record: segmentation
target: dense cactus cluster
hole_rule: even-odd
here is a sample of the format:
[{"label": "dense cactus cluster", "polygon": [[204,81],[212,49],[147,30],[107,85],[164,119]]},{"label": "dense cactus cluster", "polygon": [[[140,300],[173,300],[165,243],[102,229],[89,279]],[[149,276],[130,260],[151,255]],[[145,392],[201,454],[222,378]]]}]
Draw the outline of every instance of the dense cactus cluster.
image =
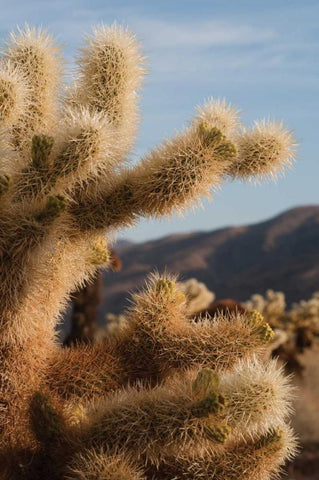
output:
[{"label": "dense cactus cluster", "polygon": [[319,335],[319,292],[314,292],[310,299],[293,303],[290,309],[286,309],[286,300],[284,292],[269,290],[266,291],[265,295],[257,294],[252,295],[250,299],[243,304],[249,310],[258,310],[272,327],[282,329],[293,332],[300,328],[308,329],[314,336]]},{"label": "dense cactus cluster", "polygon": [[287,421],[291,392],[286,380],[273,362],[263,365],[259,358],[273,332],[258,313],[193,323],[186,314],[185,296],[170,276],[151,277],[144,291],[134,297],[125,325],[100,344],[61,348],[56,341],[55,328],[70,293],[110,261],[105,241],[116,229],[132,225],[140,216],[160,216],[183,211],[227,179],[273,176],[292,161],[294,144],[290,133],[279,124],[260,122],[250,131],[240,124],[238,112],[223,101],[211,100],[199,109],[187,128],[152,151],[133,167],[124,162],[134,142],[138,119],[137,100],[144,72],[144,60],[135,37],[119,26],[96,28],[79,54],[76,81],[63,90],[61,82],[62,64],[60,50],[45,32],[31,28],[12,34],[3,51],[0,67],[0,266],[0,479],[58,479],[87,480],[200,478],[262,480],[270,478],[294,451],[295,442]]},{"label": "dense cactus cluster", "polygon": [[252,295],[250,299],[244,303],[246,309],[259,311],[274,330],[275,336],[270,348],[274,355],[279,356],[286,364],[287,368],[293,371],[301,372],[303,368],[300,358],[300,354],[304,353],[306,349],[311,348],[316,342],[318,345],[319,333],[319,292],[314,292],[310,299],[298,302],[294,302],[288,310],[286,304],[285,294],[281,291],[276,292],[270,289],[264,295],[258,294]]}]

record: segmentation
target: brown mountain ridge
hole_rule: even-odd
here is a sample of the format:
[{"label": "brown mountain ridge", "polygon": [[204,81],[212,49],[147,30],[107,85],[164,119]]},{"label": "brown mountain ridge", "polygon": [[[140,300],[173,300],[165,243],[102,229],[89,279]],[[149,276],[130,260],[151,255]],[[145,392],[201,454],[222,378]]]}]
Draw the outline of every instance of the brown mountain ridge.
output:
[{"label": "brown mountain ridge", "polygon": [[288,303],[308,298],[313,291],[319,290],[319,205],[293,208],[269,220],[251,225],[225,228],[209,232],[201,232],[173,235],[139,244],[124,243],[118,245],[117,251],[122,259],[123,267],[122,271],[117,273],[105,272],[104,277],[103,303],[101,309],[101,317],[106,312],[119,313],[127,304],[128,291],[133,291],[141,285],[148,273],[156,270],[160,272],[167,271],[174,273],[178,272],[180,278],[185,280],[194,277],[203,282],[216,293],[217,298],[231,297],[240,301],[245,300],[255,293],[263,293],[269,288],[285,292]]}]

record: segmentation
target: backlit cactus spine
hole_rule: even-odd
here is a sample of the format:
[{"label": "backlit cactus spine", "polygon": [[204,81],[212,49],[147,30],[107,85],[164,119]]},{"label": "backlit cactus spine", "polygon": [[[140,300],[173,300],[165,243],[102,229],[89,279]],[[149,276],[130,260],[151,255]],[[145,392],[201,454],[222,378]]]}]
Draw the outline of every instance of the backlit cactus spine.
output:
[{"label": "backlit cactus spine", "polygon": [[183,211],[228,178],[249,178],[275,175],[293,160],[293,140],[290,133],[277,124],[259,124],[249,133],[240,124],[237,111],[222,101],[211,100],[201,107],[186,129],[153,150],[134,166],[128,167],[124,162],[134,141],[138,120],[137,99],[144,72],[144,60],[135,37],[127,30],[116,26],[96,28],[79,55],[77,79],[61,98],[61,51],[45,32],[31,28],[12,34],[4,51],[0,67],[0,268],[0,472],[3,479],[47,479],[192,478],[224,478],[267,479],[295,449],[293,437],[286,423],[290,393],[285,380],[272,363],[263,367],[257,359],[271,335],[269,328],[258,315],[244,315],[192,323],[186,314],[184,296],[172,278],[151,278],[144,292],[136,296],[126,324],[100,345],[80,345],[67,349],[60,348],[55,339],[55,326],[71,291],[93,276],[97,268],[108,263],[107,251],[101,251],[101,235],[113,235],[114,230],[134,224],[140,216],[160,216]]}]

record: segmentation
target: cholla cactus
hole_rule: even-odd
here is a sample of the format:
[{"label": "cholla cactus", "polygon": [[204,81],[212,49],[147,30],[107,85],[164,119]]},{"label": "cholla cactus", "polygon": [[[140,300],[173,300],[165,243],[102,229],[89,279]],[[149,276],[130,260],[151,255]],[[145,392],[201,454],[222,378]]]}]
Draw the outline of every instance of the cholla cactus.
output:
[{"label": "cholla cactus", "polygon": [[319,336],[319,292],[314,292],[309,300],[302,300],[297,303],[293,303],[290,314],[292,321],[296,328],[302,328],[309,329],[314,336]]},{"label": "cholla cactus", "polygon": [[280,327],[284,313],[286,308],[286,304],[285,295],[283,292],[276,292],[268,288],[265,295],[257,294],[252,295],[250,299],[243,304],[249,310],[256,310],[260,312],[266,318],[268,323],[273,327]]},{"label": "cholla cactus", "polygon": [[309,336],[315,337],[319,335],[319,292],[314,292],[309,300],[303,300],[293,303],[290,309],[286,310],[285,294],[282,292],[276,292],[272,290],[267,290],[266,295],[256,294],[252,295],[250,299],[242,304],[249,310],[256,310],[262,314],[267,322],[275,329],[282,330],[286,332],[289,338],[295,335],[299,330],[307,330]]},{"label": "cholla cactus", "polygon": [[215,294],[209,290],[203,282],[199,282],[194,277],[184,282],[180,282],[179,286],[181,290],[185,295],[186,298],[187,308],[189,315],[193,315],[203,310],[208,308],[210,304],[214,301]]},{"label": "cholla cactus", "polygon": [[[193,278],[183,282],[178,282],[178,287],[185,297],[187,316],[193,317],[202,310],[206,310],[213,301],[215,297],[215,294],[209,290],[205,284]],[[100,341],[105,338],[105,336],[115,331],[120,328],[126,320],[125,315],[123,314],[116,315],[111,313],[107,313],[105,319],[106,325],[98,330],[95,336],[95,341]]]},{"label": "cholla cactus", "polygon": [[120,26],[97,28],[79,55],[77,79],[61,100],[61,51],[44,31],[29,28],[11,35],[3,54],[0,71],[1,150],[0,173],[0,253],[1,271],[0,294],[0,472],[3,479],[119,479],[164,478],[268,479],[293,452],[295,443],[286,421],[289,410],[290,390],[285,379],[272,362],[264,367],[258,359],[273,333],[260,315],[252,314],[192,323],[186,314],[185,297],[170,277],[152,277],[145,290],[134,298],[134,303],[127,315],[128,321],[118,332],[100,344],[60,348],[55,339],[55,327],[70,292],[94,275],[96,269],[108,263],[109,255],[101,248],[103,236],[134,223],[141,216],[159,216],[184,211],[226,179],[274,176],[293,159],[293,138],[278,124],[259,124],[251,131],[244,130],[239,123],[238,112],[224,102],[211,100],[200,109],[185,130],[152,151],[133,167],[127,168],[123,163],[133,143],[138,120],[137,99],[144,72],[144,60],[135,37]]},{"label": "cholla cactus", "polygon": [[256,310],[261,313],[274,330],[275,334],[273,340],[269,346],[268,352],[279,357],[285,362],[287,369],[301,373],[303,367],[298,354],[302,354],[306,348],[310,348],[319,337],[319,295],[316,291],[309,300],[302,300],[293,304],[291,308],[286,310],[285,294],[282,292],[275,292],[272,290],[268,290],[265,296],[259,294],[255,294],[243,305],[249,310]]}]

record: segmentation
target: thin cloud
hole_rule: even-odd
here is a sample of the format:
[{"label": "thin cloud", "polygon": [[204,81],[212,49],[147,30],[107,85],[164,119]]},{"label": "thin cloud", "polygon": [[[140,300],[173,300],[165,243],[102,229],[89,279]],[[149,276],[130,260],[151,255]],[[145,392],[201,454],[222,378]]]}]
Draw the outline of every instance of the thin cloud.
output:
[{"label": "thin cloud", "polygon": [[268,28],[260,29],[255,28],[249,25],[236,25],[216,20],[203,21],[199,22],[171,22],[149,18],[142,18],[144,19],[134,21],[140,32],[151,40],[153,46],[160,48],[212,47],[213,46],[250,45],[274,39],[276,35],[274,31]]}]

